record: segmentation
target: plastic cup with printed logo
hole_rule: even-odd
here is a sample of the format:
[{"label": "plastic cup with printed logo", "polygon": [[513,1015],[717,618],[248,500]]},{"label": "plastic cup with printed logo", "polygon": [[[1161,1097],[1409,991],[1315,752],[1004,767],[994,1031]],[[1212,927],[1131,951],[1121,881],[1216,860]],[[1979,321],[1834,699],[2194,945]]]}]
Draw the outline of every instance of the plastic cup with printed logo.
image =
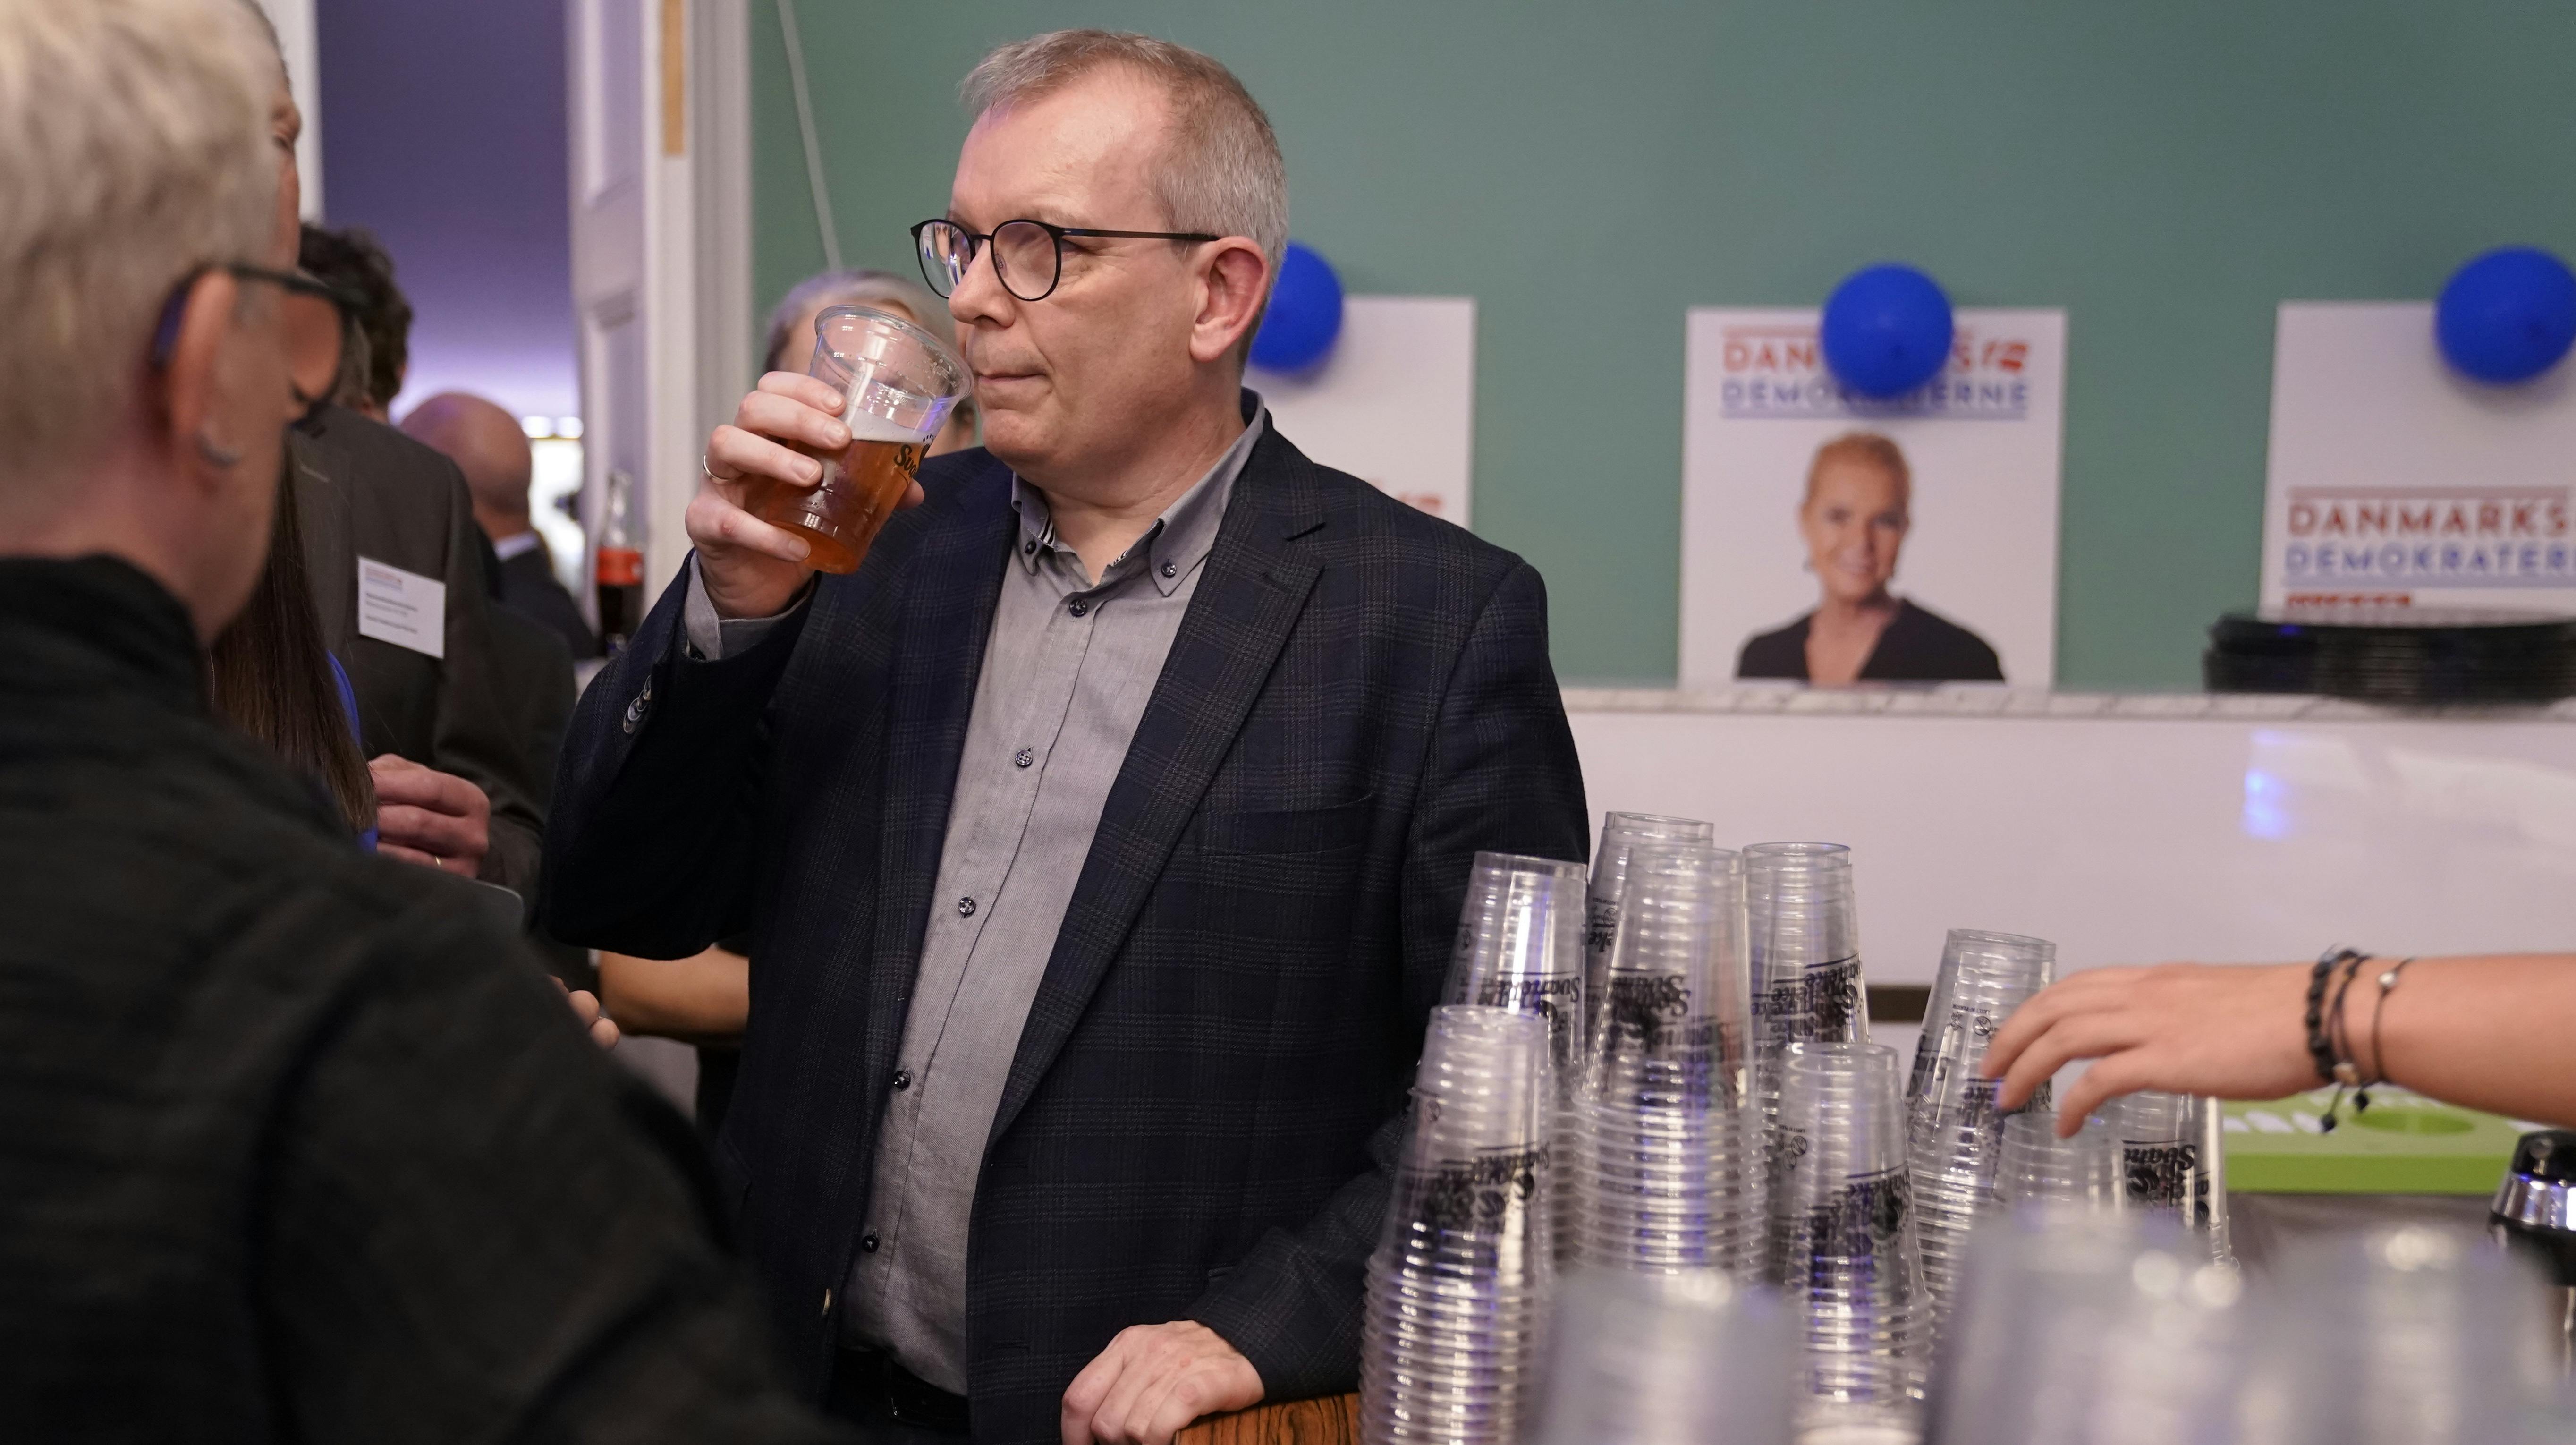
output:
[{"label": "plastic cup with printed logo", "polygon": [[1707,1270],[1653,1275],[1585,1270],[1564,1281],[1550,1334],[1550,1353],[1534,1445],[1785,1445],[1789,1439],[1795,1360],[1790,1322],[1775,1296]]},{"label": "plastic cup with printed logo", "polygon": [[2182,1094],[2144,1090],[2107,1101],[2100,1114],[2117,1144],[2126,1206],[2130,1209],[2168,1215],[2195,1233],[2214,1257],[2228,1255],[2224,1187],[2217,1174],[2222,1159],[2207,1136],[2216,1112],[2214,1101]]},{"label": "plastic cup with printed logo", "polygon": [[1783,1293],[1802,1324],[1808,1424],[1909,1426],[1922,1396],[1929,1321],[1916,1247],[1897,1058],[1893,1048],[1862,1043],[1808,1043],[1789,1048],[1784,1059],[1780,1162],[1773,1216],[1786,1243]]},{"label": "plastic cup with printed logo", "polygon": [[[1587,1006],[1597,1007],[1612,958],[1627,868],[1627,852],[1634,846],[1710,846],[1714,840],[1713,828],[1708,822],[1641,813],[1612,811],[1605,814],[1587,886],[1586,950]],[[1590,1037],[1591,1020],[1587,1017],[1586,1038]]]},{"label": "plastic cup with printed logo", "polygon": [[[1783,1051],[1797,1043],[1865,1042],[1868,1038],[1866,996],[1859,954],[1850,850],[1844,845],[1816,842],[1775,842],[1752,845],[1743,851],[1753,1007],[1755,1092],[1767,1147],[1777,1156]],[[1779,1238],[1774,1238],[1772,1277],[1777,1280]]]},{"label": "plastic cup with printed logo", "polygon": [[823,458],[823,478],[812,489],[775,481],[757,481],[746,491],[746,510],[765,521],[802,536],[810,546],[809,564],[830,574],[854,572],[911,485],[928,447],[968,389],[971,375],[953,347],[928,329],[882,311],[856,306],[838,306],[823,311],[816,319],[816,346],[807,372],[833,386],[843,399],[839,416],[853,439],[840,453]]},{"label": "plastic cup with printed logo", "polygon": [[1370,1441],[1507,1442],[1516,1438],[1543,1335],[1553,1275],[1548,1134],[1554,1099],[1546,1019],[1495,1005],[1446,1005],[1433,1010],[1414,1089],[1411,1118],[1380,1243],[1366,1266],[1361,1353],[1363,1436]]},{"label": "plastic cup with printed logo", "polygon": [[[1573,1096],[1580,1077],[1583,1037],[1585,865],[1557,860],[1496,853],[1478,853],[1469,882],[1443,998],[1446,1003],[1501,1007],[1535,1015],[1548,1022],[1553,1080],[1551,1140],[1561,1140],[1570,1125]],[[1574,1213],[1560,1188],[1554,1216],[1559,1260],[1570,1251]]]},{"label": "plastic cup with printed logo", "polygon": [[1585,1216],[1576,1253],[1590,1266],[1651,1274],[1710,1269],[1749,1280],[1759,1276],[1765,1233],[1761,1156],[1749,1086],[1749,971],[1741,929],[1741,865],[1733,852],[1700,846],[1640,846],[1630,849],[1617,943],[1590,1047],[1569,1172]]},{"label": "plastic cup with printed logo", "polygon": [[[1998,1100],[1999,1083],[1979,1076],[1990,1037],[2019,1006],[2053,979],[2056,946],[2046,940],[1973,930],[1951,930],[1931,992],[1908,1088],[1908,1133],[1919,1242],[1926,1286],[1932,1299],[1936,1343],[1952,1298],[1970,1233],[1980,1217],[1991,1210],[2004,1121]],[[2050,1103],[2045,1088],[2029,1107],[2045,1113]]]}]

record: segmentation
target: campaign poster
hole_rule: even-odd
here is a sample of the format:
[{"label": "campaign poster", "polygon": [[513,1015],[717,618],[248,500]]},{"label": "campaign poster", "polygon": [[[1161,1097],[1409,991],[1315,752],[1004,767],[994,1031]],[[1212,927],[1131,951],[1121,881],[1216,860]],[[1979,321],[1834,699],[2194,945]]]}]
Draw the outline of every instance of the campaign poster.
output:
[{"label": "campaign poster", "polygon": [[2285,303],[2278,308],[2261,593],[2266,609],[2429,607],[2576,614],[2576,537],[2571,537],[2571,487],[2576,487],[2576,367],[2566,364],[2515,387],[2478,384],[2452,372],[2438,352],[2430,303]]},{"label": "campaign poster", "polygon": [[[1687,315],[1680,679],[1686,687],[1765,679],[1910,683],[1997,682],[2044,688],[2053,681],[2066,313],[2052,308],[1959,310],[1951,356],[1943,371],[1910,395],[1879,401],[1846,391],[1823,363],[1816,310],[1693,308]],[[1844,646],[1853,616],[1884,619],[1873,643]],[[1810,659],[1843,673],[1810,674]]]},{"label": "campaign poster", "polygon": [[1263,396],[1277,431],[1315,461],[1360,477],[1409,505],[1463,527],[1469,526],[1473,421],[1475,302],[1469,297],[1350,296],[1345,300],[1343,325],[1331,351],[1310,371],[1292,375],[1253,368],[1245,383]]}]

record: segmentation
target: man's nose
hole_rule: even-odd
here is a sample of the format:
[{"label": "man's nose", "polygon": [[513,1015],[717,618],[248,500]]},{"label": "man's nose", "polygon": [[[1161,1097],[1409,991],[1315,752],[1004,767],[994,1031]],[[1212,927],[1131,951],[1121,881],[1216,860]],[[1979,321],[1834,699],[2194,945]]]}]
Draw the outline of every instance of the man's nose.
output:
[{"label": "man's nose", "polygon": [[953,319],[962,324],[983,320],[1002,320],[1017,300],[1000,282],[992,243],[988,242],[979,248],[949,298],[949,308]]}]

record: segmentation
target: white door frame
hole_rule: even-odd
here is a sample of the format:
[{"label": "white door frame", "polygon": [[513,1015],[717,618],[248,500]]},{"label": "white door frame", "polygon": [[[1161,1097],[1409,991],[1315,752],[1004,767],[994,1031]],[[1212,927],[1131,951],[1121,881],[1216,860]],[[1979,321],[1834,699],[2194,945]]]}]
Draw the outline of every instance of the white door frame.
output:
[{"label": "white door frame", "polygon": [[[594,557],[611,470],[634,477],[633,516],[642,527],[647,600],[657,596],[686,560],[685,509],[700,484],[700,459],[708,430],[727,417],[751,381],[748,0],[568,0],[568,100],[574,292],[584,430],[583,514]],[[595,613],[595,593],[584,586],[584,611]]]}]

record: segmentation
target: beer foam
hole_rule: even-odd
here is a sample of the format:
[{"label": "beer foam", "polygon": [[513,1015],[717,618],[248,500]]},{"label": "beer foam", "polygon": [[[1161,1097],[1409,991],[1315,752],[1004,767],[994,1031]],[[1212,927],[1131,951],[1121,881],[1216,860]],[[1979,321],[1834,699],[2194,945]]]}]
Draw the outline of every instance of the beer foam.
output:
[{"label": "beer foam", "polygon": [[854,405],[847,409],[841,419],[849,428],[853,441],[908,444],[926,441],[935,431],[927,433],[915,427],[907,427],[889,418],[860,410]]}]

